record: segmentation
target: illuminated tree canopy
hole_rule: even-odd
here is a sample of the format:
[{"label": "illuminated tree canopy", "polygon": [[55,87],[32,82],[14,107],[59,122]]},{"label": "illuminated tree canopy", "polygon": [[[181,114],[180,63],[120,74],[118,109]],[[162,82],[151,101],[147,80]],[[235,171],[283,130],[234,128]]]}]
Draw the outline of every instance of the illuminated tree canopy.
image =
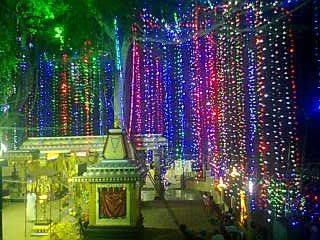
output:
[{"label": "illuminated tree canopy", "polygon": [[131,39],[131,33],[130,29],[135,17],[146,4],[153,5],[154,11],[162,15],[171,14],[168,9],[174,9],[176,1],[169,0],[165,1],[161,4],[152,4],[152,1],[128,1],[120,0],[116,1],[108,0],[70,0],[66,1],[60,0],[1,0],[0,9],[0,25],[1,29],[0,48],[0,79],[1,85],[0,96],[1,102],[8,102],[7,98],[11,96],[13,92],[14,80],[12,76],[16,69],[17,61],[17,55],[21,49],[33,47],[34,55],[41,49],[47,52],[56,52],[60,50],[67,51],[71,51],[79,49],[83,46],[84,41],[89,40],[95,48],[101,50],[114,51],[114,40],[113,19],[117,16],[121,25],[123,52],[125,55]]}]

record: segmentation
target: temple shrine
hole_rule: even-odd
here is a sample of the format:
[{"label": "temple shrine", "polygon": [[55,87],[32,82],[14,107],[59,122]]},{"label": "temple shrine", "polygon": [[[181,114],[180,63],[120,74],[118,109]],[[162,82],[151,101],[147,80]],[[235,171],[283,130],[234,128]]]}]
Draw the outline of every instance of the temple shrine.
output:
[{"label": "temple shrine", "polygon": [[106,142],[104,148],[102,157],[96,164],[88,166],[86,171],[82,175],[73,178],[74,184],[82,185],[82,189],[88,192],[88,199],[85,204],[81,204],[81,212],[88,215],[88,221],[85,230],[88,239],[104,239],[108,237],[123,235],[123,237],[135,237],[142,226],[142,219],[140,205],[141,188],[146,174],[142,165],[138,162],[134,149],[125,132],[120,129],[110,129],[108,133]]}]

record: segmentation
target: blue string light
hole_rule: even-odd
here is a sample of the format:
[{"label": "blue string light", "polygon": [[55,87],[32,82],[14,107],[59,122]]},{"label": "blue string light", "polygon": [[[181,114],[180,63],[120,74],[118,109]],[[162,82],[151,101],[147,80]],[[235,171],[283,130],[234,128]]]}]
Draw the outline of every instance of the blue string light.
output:
[{"label": "blue string light", "polygon": [[313,0],[313,22],[314,42],[314,55],[316,71],[317,90],[314,109],[316,112],[320,112],[320,0]]},{"label": "blue string light", "polygon": [[105,99],[106,103],[107,115],[106,117],[107,121],[107,128],[110,129],[113,127],[114,123],[114,80],[112,68],[112,63],[111,61],[107,61],[105,64],[105,81],[106,85],[105,90],[106,94]]},{"label": "blue string light", "polygon": [[40,55],[39,66],[39,80],[38,84],[39,92],[39,104],[37,105],[38,109],[38,126],[39,136],[50,136],[51,134],[50,128],[51,124],[51,93],[50,88],[51,90],[51,85],[54,75],[54,66],[52,61],[48,60],[45,53]]},{"label": "blue string light", "polygon": [[122,62],[121,49],[120,32],[118,24],[118,21],[117,16],[114,20],[115,43],[116,55],[116,66],[118,77],[118,97],[118,113],[115,113],[118,115],[120,124],[123,128],[124,120],[124,102],[123,104],[124,98],[123,94],[124,82],[123,73]]},{"label": "blue string light", "polygon": [[164,101],[164,122],[165,126],[164,135],[167,138],[168,142],[168,146],[169,152],[167,153],[171,156],[175,153],[173,152],[174,146],[174,126],[173,122],[172,113],[174,111],[173,106],[174,97],[172,71],[173,71],[171,55],[171,47],[169,46],[164,45],[162,46],[163,52],[163,72],[164,90],[165,94]]}]

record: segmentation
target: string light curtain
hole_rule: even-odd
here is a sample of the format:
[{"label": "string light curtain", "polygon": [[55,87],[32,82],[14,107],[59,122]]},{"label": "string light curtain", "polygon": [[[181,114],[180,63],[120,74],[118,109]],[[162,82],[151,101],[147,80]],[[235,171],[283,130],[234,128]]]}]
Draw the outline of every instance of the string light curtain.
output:
[{"label": "string light curtain", "polygon": [[[106,129],[113,127],[114,123],[114,69],[114,63],[110,56],[95,54],[90,48],[89,42],[85,50],[81,55],[69,55],[65,53],[59,56],[55,56],[44,53],[40,54],[35,78],[37,79],[35,86],[31,87],[28,98],[23,108],[26,118],[26,136],[70,136],[93,135],[102,135],[106,134]],[[28,61],[25,58],[21,58],[21,75],[25,74]]]},{"label": "string light curtain", "polygon": [[269,209],[270,217],[282,215],[286,212],[298,212],[300,207],[300,158],[298,147],[296,112],[295,57],[294,37],[290,25],[291,14],[288,10],[276,4],[259,0],[246,3],[230,2],[216,6],[205,7],[194,4],[183,13],[178,11],[174,15],[174,24],[169,24],[152,16],[145,8],[141,15],[141,21],[137,21],[141,31],[134,28],[134,40],[131,59],[132,70],[127,79],[132,90],[127,98],[127,111],[131,117],[128,121],[130,134],[153,133],[160,133],[167,137],[169,146],[168,152],[173,159],[192,162],[193,169],[198,173],[197,177],[202,177],[204,169],[210,169],[214,179],[223,179],[227,186],[227,195],[240,197],[240,189],[246,189],[249,181],[255,185],[255,194],[251,208]]},{"label": "string light curtain", "polygon": [[316,72],[317,88],[317,97],[315,106],[316,110],[316,111],[320,111],[320,1],[318,0],[313,0],[313,27],[314,37],[313,35],[314,43],[314,55]]}]

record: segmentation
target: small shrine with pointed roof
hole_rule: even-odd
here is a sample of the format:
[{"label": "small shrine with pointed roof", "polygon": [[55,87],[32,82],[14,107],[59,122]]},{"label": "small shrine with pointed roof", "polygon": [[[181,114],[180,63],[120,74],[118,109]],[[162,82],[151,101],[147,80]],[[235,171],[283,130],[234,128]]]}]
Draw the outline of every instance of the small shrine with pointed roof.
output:
[{"label": "small shrine with pointed roof", "polygon": [[142,182],[145,176],[145,170],[138,161],[132,144],[129,140],[124,130],[120,129],[109,129],[103,152],[103,157],[95,164],[87,167],[87,169],[82,175],[73,178],[73,183],[86,183],[88,191],[88,208],[89,221],[86,231],[88,239],[99,239],[105,237],[110,233],[118,230],[124,232],[134,231],[138,229],[142,223],[140,208],[140,195]]}]

